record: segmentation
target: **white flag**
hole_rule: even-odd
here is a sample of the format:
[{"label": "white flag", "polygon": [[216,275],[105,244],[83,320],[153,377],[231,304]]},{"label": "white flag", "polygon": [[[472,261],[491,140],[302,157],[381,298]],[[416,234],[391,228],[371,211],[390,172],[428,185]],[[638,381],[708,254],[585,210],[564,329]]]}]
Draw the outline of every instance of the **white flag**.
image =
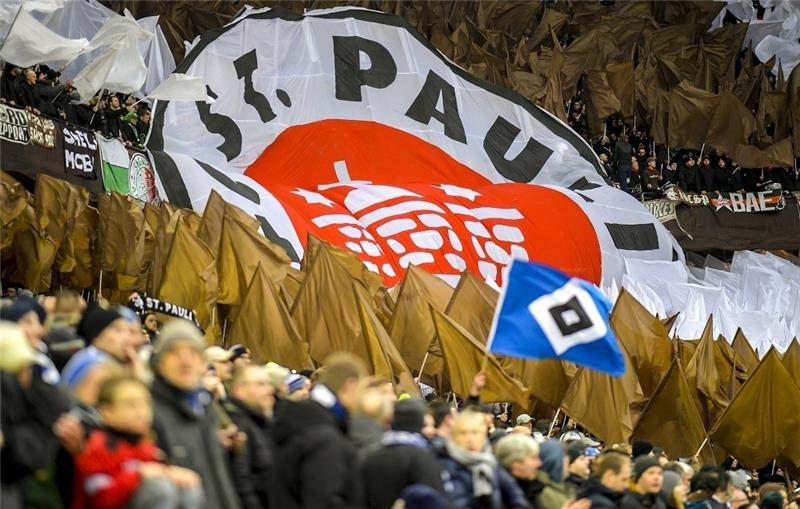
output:
[{"label": "white flag", "polygon": [[89,45],[90,49],[94,49],[106,46],[119,47],[127,45],[128,38],[135,38],[138,45],[138,40],[146,40],[153,37],[153,33],[147,31],[140,26],[126,9],[124,16],[117,15],[109,19],[97,32],[92,38]]},{"label": "white flag", "polygon": [[113,92],[132,93],[140,89],[146,78],[147,70],[136,43],[132,37],[128,36],[124,47],[111,47],[82,70],[73,80],[73,85],[79,94],[82,100],[86,101],[98,91],[104,88]]},{"label": "white flag", "polygon": [[49,61],[69,61],[76,57],[88,47],[89,43],[85,38],[77,39],[69,39],[61,36],[51,30],[31,16],[25,9],[20,9],[12,26],[0,50],[0,56],[6,61],[21,67],[26,67]]},{"label": "white flag", "polygon": [[210,104],[214,100],[207,95],[205,80],[203,78],[179,73],[172,73],[147,96],[152,99],[171,101],[205,101]]}]

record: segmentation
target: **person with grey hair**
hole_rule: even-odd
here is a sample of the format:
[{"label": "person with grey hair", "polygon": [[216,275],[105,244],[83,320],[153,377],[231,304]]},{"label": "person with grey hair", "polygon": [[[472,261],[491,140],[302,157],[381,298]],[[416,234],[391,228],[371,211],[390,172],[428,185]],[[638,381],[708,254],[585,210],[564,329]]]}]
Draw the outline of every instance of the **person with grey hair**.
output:
[{"label": "person with grey hair", "polygon": [[211,406],[211,398],[202,388],[201,382],[206,366],[204,358],[205,341],[199,329],[188,321],[175,319],[169,322],[162,329],[152,353],[151,361],[156,376],[151,388],[154,406],[153,430],[156,436],[156,444],[165,452],[167,463],[193,470],[199,474],[205,495],[207,507],[239,509],[240,503],[231,478],[229,464],[217,433],[218,426],[217,417]]},{"label": "person with grey hair", "polygon": [[529,435],[513,433],[500,439],[495,446],[495,455],[502,467],[506,469],[514,478],[532,507],[538,507],[538,498],[544,488],[544,484],[536,478],[542,464],[539,454],[539,444]]}]

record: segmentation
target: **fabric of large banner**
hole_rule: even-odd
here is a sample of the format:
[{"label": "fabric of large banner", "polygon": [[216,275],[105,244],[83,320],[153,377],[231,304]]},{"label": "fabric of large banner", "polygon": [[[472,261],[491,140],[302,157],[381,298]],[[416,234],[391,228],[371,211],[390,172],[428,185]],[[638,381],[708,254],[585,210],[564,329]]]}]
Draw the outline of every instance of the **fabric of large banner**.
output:
[{"label": "fabric of large banner", "polygon": [[166,199],[181,206],[201,209],[212,190],[261,220],[265,235],[299,263],[309,233],[354,252],[391,287],[411,263],[435,274],[455,276],[466,270],[501,285],[503,267],[512,255],[545,263],[595,283],[622,277],[625,257],[669,261],[682,258],[671,235],[636,200],[608,186],[591,147],[568,126],[514,92],[483,82],[454,65],[401,19],[382,13],[360,9],[343,8],[296,14],[280,9],[253,10],[196,42],[177,72],[203,78],[214,103],[157,101],[148,146]]}]

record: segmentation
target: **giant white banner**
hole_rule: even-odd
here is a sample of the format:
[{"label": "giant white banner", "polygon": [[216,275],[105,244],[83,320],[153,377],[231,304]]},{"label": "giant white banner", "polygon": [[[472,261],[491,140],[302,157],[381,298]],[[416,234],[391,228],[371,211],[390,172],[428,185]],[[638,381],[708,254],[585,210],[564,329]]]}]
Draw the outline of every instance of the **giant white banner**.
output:
[{"label": "giant white banner", "polygon": [[[148,144],[166,200],[201,210],[212,188],[261,219],[265,234],[299,259],[308,231],[354,251],[391,284],[410,263],[435,273],[454,275],[466,269],[501,284],[504,261],[514,255],[548,263],[596,282],[622,277],[625,257],[670,261],[681,258],[680,250],[663,226],[633,198],[608,186],[591,147],[565,124],[512,91],[479,80],[452,63],[399,17],[362,9],[344,8],[297,14],[281,9],[250,11],[228,25],[200,37],[176,72],[204,77],[214,104],[157,101]],[[337,211],[327,215],[319,207]],[[320,215],[338,216],[320,221]]]}]

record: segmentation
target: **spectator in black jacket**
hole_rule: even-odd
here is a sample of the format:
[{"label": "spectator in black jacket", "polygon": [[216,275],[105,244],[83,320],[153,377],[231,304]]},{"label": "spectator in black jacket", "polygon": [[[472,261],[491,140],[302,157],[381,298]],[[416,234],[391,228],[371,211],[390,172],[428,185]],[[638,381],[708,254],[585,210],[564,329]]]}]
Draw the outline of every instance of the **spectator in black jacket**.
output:
[{"label": "spectator in black jacket", "polygon": [[225,405],[226,410],[238,429],[246,434],[247,439],[241,451],[234,452],[233,465],[234,483],[241,499],[245,509],[271,508],[269,501],[270,483],[273,477],[273,447],[271,439],[271,416],[275,400],[275,389],[269,382],[264,366],[248,365],[235,371],[231,384],[231,396]]},{"label": "spectator in black jacket", "polygon": [[730,167],[730,190],[734,192],[744,192],[743,174],[743,170],[735,160],[732,160]]},{"label": "spectator in black jacket", "polygon": [[541,481],[537,480],[537,475],[542,465],[539,455],[539,444],[529,435],[518,433],[512,433],[498,440],[495,446],[495,454],[499,462],[513,477],[522,490],[532,509],[539,509],[538,499],[545,486]]},{"label": "spectator in black jacket", "polygon": [[640,456],[634,460],[632,481],[633,485],[630,491],[623,496],[620,505],[621,509],[666,509],[666,505],[660,494],[663,483],[663,468],[660,463],[658,458],[654,456]]},{"label": "spectator in black jacket", "polygon": [[317,383],[311,391],[309,400],[298,402],[283,400],[276,410],[273,438],[275,443],[275,463],[281,467],[275,471],[277,490],[269,499],[275,501],[275,507],[283,509],[333,509],[359,507],[361,491],[358,474],[355,468],[356,452],[346,433],[348,413],[357,406],[360,392],[360,380],[366,376],[366,368],[361,360],[351,355],[342,353],[332,355],[326,360],[317,377]]},{"label": "spectator in black jacket", "polygon": [[617,168],[618,180],[620,184],[620,188],[625,192],[629,192],[628,182],[631,177],[631,169],[632,147],[629,142],[627,135],[623,135],[614,147],[613,157],[612,159]]},{"label": "spectator in black jacket", "polygon": [[3,102],[13,106],[17,104],[18,97],[20,92],[18,78],[21,74],[22,70],[18,67],[10,63],[6,63],[1,76],[0,77],[0,102]]},{"label": "spectator in black jacket", "polygon": [[679,187],[685,191],[699,191],[700,187],[699,178],[695,164],[695,160],[693,155],[689,154],[684,164],[679,169]]},{"label": "spectator in black jacket", "polygon": [[106,131],[109,136],[115,138],[121,137],[122,131],[122,122],[121,118],[129,112],[129,109],[121,106],[120,100],[117,95],[111,95],[107,103],[108,107],[103,110],[106,123]]},{"label": "spectator in black jacket", "polygon": [[365,492],[365,506],[369,509],[390,509],[406,487],[413,485],[427,485],[445,496],[441,478],[441,468],[427,441],[421,434],[425,414],[427,410],[424,401],[417,399],[408,398],[396,403],[390,432],[384,434],[380,448],[368,456],[362,466],[362,470]]},{"label": "spectator in black jacket", "polygon": [[590,466],[591,462],[590,458],[586,453],[588,447],[583,439],[578,439],[569,444],[566,451],[569,458],[568,475],[564,481],[566,485],[571,485],[576,493],[580,491],[589,477],[590,473]]},{"label": "spectator in black jacket", "polygon": [[154,404],[154,417],[153,428],[159,448],[165,452],[167,463],[190,469],[198,473],[202,481],[207,509],[237,509],[241,506],[232,482],[229,464],[217,432],[218,420],[211,406],[211,398],[201,387],[201,381],[205,368],[203,357],[205,342],[199,330],[189,322],[175,319],[163,327],[152,354],[156,377],[151,388]]},{"label": "spectator in black jacket", "polygon": [[593,474],[578,493],[578,498],[588,498],[591,502],[592,509],[616,509],[620,507],[620,503],[630,482],[631,472],[631,461],[629,456],[616,451],[607,451],[596,458],[593,467]]},{"label": "spectator in black jacket", "polygon": [[699,186],[700,191],[711,192],[716,190],[715,183],[715,175],[716,171],[714,166],[712,165],[710,156],[706,155],[703,156],[701,165],[698,171],[699,175],[700,187]]},{"label": "spectator in black jacket", "polygon": [[716,190],[723,192],[729,192],[733,190],[731,187],[731,169],[724,158],[720,158],[717,163],[714,174],[714,181]]}]

